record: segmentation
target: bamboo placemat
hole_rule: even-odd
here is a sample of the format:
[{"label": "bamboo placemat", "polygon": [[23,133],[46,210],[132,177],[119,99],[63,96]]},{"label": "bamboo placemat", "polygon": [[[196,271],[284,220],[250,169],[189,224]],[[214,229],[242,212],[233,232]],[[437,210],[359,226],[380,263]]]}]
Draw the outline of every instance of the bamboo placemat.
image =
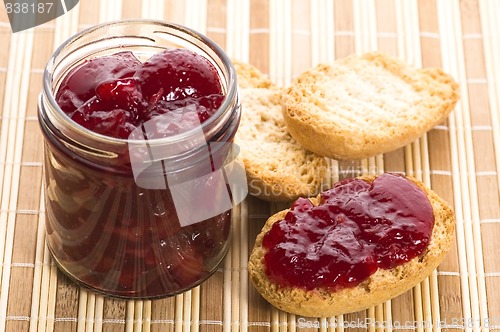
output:
[{"label": "bamboo placemat", "polygon": [[[24,32],[12,34],[5,10],[0,7],[0,258],[0,331],[234,331],[386,331],[403,329],[412,331],[500,330],[500,202],[500,1],[496,0],[206,0],[112,0],[82,0],[76,8],[56,20]],[[398,56],[416,66],[440,66],[461,83],[461,99],[449,119],[410,145],[397,151],[358,162],[330,161],[331,181],[351,176],[386,171],[402,171],[420,178],[454,206],[456,214],[456,242],[445,262],[428,278],[412,290],[388,302],[362,312],[324,319],[299,317],[281,312],[267,304],[257,293],[249,282],[246,264],[255,237],[269,215],[287,205],[265,203],[250,197],[235,210],[232,248],[223,265],[210,279],[195,289],[172,298],[152,301],[125,301],[106,298],[77,287],[59,272],[53,264],[44,244],[44,208],[42,198],[42,138],[36,118],[36,105],[46,61],[57,46],[74,33],[99,22],[133,17],[156,18],[184,24],[206,34],[222,46],[231,57],[252,63],[280,85],[287,85],[298,73],[319,62],[331,61],[352,54],[376,49]],[[373,325],[363,326],[368,322],[378,322]]]}]

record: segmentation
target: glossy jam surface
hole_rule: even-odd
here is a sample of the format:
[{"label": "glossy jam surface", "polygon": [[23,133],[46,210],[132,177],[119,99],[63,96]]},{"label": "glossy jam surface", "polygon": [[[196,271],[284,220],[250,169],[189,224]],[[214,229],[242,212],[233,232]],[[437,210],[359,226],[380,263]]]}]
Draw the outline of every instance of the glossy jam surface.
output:
[{"label": "glossy jam surface", "polygon": [[276,222],[264,236],[263,245],[267,251],[264,258],[266,272],[271,279],[281,285],[310,289],[321,287],[336,289],[356,286],[379,269],[389,269],[402,264],[422,254],[428,246],[434,224],[433,209],[425,193],[416,185],[401,175],[386,173],[379,176],[371,183],[358,179],[349,179],[339,182],[331,189],[322,193],[318,207],[314,206],[309,199],[301,198],[295,202],[283,220]]},{"label": "glossy jam surface", "polygon": [[218,110],[224,98],[217,71],[210,61],[198,54],[185,49],[168,49],[154,55],[143,63],[136,58],[132,52],[126,51],[87,60],[70,71],[63,80],[56,95],[56,101],[63,111],[76,122],[86,128],[100,134],[117,138],[126,139],[134,129],[155,117],[162,115],[162,121],[158,122],[154,131],[150,133],[150,138],[166,137],[192,128],[205,121]]}]

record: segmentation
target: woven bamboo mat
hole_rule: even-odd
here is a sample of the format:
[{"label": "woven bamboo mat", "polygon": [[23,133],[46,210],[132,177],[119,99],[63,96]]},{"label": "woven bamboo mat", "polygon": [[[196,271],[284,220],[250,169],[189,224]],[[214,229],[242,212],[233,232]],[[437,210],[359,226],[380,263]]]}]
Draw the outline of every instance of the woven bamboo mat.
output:
[{"label": "woven bamboo mat", "polygon": [[[58,19],[28,31],[12,34],[4,8],[0,8],[0,256],[0,331],[247,331],[387,331],[399,329],[423,331],[438,330],[500,330],[500,202],[500,0],[243,0],[239,1],[223,0],[82,0],[75,9]],[[430,277],[410,291],[388,302],[362,312],[325,319],[299,317],[278,311],[263,300],[249,282],[245,265],[255,237],[268,215],[286,206],[266,203],[250,197],[236,209],[232,248],[223,265],[210,279],[195,289],[172,298],[152,301],[125,301],[106,298],[79,288],[57,271],[44,245],[44,209],[41,190],[42,140],[36,117],[37,96],[40,91],[44,65],[55,48],[74,33],[99,22],[134,17],[157,18],[184,24],[206,34],[218,43],[233,57],[254,64],[278,84],[285,85],[302,71],[319,62],[330,61],[351,54],[377,49],[400,57],[416,66],[441,66],[461,83],[461,100],[449,119],[412,144],[397,151],[358,162],[330,162],[332,181],[355,175],[388,171],[403,171],[419,178],[454,205],[457,220],[455,245],[445,261]],[[374,325],[362,326],[365,322],[378,322]]]}]

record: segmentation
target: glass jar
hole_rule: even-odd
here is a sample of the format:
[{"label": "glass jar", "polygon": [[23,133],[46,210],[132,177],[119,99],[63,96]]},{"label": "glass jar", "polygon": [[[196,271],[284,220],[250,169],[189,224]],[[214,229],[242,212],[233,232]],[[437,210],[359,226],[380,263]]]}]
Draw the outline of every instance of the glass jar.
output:
[{"label": "glass jar", "polygon": [[[154,298],[170,296],[198,285],[215,271],[229,249],[231,221],[231,203],[237,203],[231,194],[237,191],[228,181],[228,172],[241,178],[242,172],[230,167],[232,142],[239,123],[240,116],[235,71],[229,59],[217,45],[203,35],[179,25],[149,20],[132,20],[108,23],[90,28],[72,37],[58,48],[48,62],[43,79],[43,90],[40,95],[38,117],[45,140],[44,169],[47,245],[59,268],[79,284],[107,295],[128,298]],[[87,59],[128,50],[143,60],[167,48],[185,48],[198,53],[209,59],[218,72],[225,97],[221,107],[198,128],[174,136],[147,140],[143,135],[130,136],[127,140],[108,137],[90,131],[72,121],[56,103],[55,95],[64,76],[73,68]]]}]

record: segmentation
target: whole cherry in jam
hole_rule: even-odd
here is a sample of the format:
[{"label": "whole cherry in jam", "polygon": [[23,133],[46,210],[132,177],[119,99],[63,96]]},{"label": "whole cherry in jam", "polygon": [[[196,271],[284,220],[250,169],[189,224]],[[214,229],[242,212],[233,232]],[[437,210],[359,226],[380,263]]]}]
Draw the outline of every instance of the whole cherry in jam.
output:
[{"label": "whole cherry in jam", "polygon": [[58,104],[65,113],[70,113],[74,111],[95,95],[95,89],[102,81],[132,77],[142,63],[134,56],[132,52],[126,51],[111,55],[99,57],[85,61],[77,67],[73,68],[64,78],[56,94],[56,100]]},{"label": "whole cherry in jam", "polygon": [[168,49],[154,55],[142,64],[131,52],[122,52],[89,60],[72,70],[63,80],[56,96],[56,101],[64,112],[78,124],[96,133],[126,140],[132,131],[155,117],[154,125],[147,128],[154,128],[154,132],[146,133],[149,138],[159,138],[174,135],[200,125],[218,110],[224,99],[221,85],[217,71],[210,61],[197,53],[184,49]]},{"label": "whole cherry in jam", "polygon": [[331,189],[322,193],[317,206],[313,205],[309,199],[301,198],[295,202],[283,220],[276,222],[264,236],[263,246],[267,251],[263,258],[268,277],[281,285],[311,289],[321,287],[336,289],[356,286],[378,270],[378,268],[389,269],[407,262],[423,253],[429,244],[434,223],[433,209],[424,191],[414,183],[402,175],[386,173],[377,177],[372,183],[359,179],[349,179],[339,182]]},{"label": "whole cherry in jam", "polygon": [[154,55],[143,64],[136,72],[134,76],[141,84],[143,94],[148,101],[152,98],[170,101],[183,99],[187,97],[197,98],[214,94],[222,94],[221,84],[215,67],[204,57],[198,54],[185,49],[168,49]]}]

